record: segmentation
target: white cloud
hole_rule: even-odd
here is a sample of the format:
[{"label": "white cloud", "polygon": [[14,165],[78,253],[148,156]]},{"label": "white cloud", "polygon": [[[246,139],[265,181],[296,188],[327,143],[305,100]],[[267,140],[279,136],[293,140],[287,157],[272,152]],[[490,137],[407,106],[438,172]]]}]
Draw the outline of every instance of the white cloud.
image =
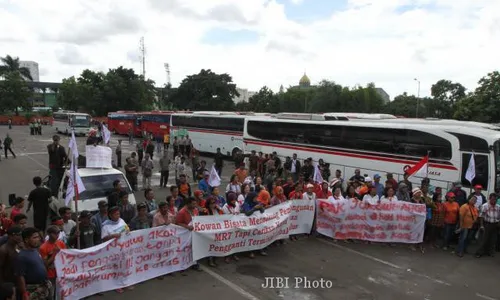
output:
[{"label": "white cloud", "polygon": [[[365,84],[372,81],[384,89],[393,97],[402,92],[416,93],[415,76],[422,82],[422,95],[428,95],[432,84],[442,78],[458,81],[470,89],[475,88],[477,80],[500,64],[500,19],[496,12],[500,11],[500,0],[461,1],[451,0],[350,0],[347,10],[333,12],[329,18],[301,24],[288,19],[282,5],[273,0],[208,0],[123,0],[119,2],[108,0],[67,1],[59,0],[32,1],[28,0],[0,2],[0,42],[2,46],[0,56],[11,54],[26,60],[36,60],[45,71],[41,79],[45,81],[58,81],[67,76],[78,75],[85,67],[103,71],[122,65],[140,70],[138,57],[139,38],[145,37],[147,75],[160,85],[165,83],[164,63],[170,63],[172,83],[175,87],[186,75],[198,72],[202,68],[229,73],[239,86],[257,91],[264,84],[276,90],[281,86],[295,85],[305,69],[313,82],[328,79],[346,85]],[[212,28],[220,27],[256,30],[261,38],[255,44],[207,45],[201,42],[204,33]],[[416,9],[408,10],[408,5],[414,5]]]}]

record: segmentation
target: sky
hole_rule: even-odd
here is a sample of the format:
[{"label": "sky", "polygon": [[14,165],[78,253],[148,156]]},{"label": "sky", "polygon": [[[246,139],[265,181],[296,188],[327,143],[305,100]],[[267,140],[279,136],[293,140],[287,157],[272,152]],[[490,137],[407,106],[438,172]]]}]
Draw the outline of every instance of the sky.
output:
[{"label": "sky", "polygon": [[153,79],[159,87],[168,81],[164,64],[169,63],[172,86],[176,86],[188,75],[197,73],[202,69],[210,69],[218,73],[229,73],[238,87],[257,92],[264,84],[277,92],[281,84],[285,87],[296,85],[305,71],[314,85],[324,79],[348,86],[363,85],[371,82],[387,91],[392,98],[402,93],[417,94],[420,80],[420,96],[429,96],[431,84],[441,79],[447,79],[461,83],[470,90],[474,90],[479,79],[500,66],[500,0],[191,0],[43,0],[0,0],[0,56],[10,55],[39,63],[41,81],[59,82],[64,78],[78,75],[87,68],[102,72],[121,65],[141,71],[140,40],[144,36],[146,52],[146,77]]}]

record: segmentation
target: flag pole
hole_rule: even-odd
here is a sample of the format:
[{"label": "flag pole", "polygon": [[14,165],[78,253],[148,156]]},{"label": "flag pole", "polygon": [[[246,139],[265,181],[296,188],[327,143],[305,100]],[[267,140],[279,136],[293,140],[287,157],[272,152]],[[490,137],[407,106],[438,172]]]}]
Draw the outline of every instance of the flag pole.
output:
[{"label": "flag pole", "polygon": [[[74,194],[75,208],[75,212],[78,219],[78,187],[76,174],[77,170],[77,164],[75,163],[75,159],[79,159],[74,157],[74,153],[70,153],[73,157],[72,161],[73,171],[73,184]],[[78,234],[76,239],[77,245],[77,249],[80,249],[80,234]],[[76,225],[76,232],[79,232],[79,221],[77,218]],[[73,132],[73,137],[74,135],[74,130]]]}]

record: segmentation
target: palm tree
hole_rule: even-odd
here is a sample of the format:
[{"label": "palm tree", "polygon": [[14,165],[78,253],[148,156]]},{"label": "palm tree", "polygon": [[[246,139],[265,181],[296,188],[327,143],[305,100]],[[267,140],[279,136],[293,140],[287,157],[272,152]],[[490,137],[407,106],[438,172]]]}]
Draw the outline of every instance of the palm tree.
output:
[{"label": "palm tree", "polygon": [[20,64],[19,57],[15,57],[15,58],[9,55],[5,57],[0,58],[2,65],[0,65],[0,76],[13,72],[18,72],[26,79],[33,80],[29,69],[25,67],[21,67]]}]

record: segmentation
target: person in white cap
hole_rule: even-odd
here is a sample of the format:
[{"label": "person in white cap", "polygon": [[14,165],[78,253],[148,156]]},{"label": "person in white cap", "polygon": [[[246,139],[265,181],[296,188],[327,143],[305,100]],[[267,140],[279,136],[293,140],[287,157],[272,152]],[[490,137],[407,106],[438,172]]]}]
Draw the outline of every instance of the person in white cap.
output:
[{"label": "person in white cap", "polygon": [[303,200],[316,200],[317,196],[316,197],[316,193],[314,193],[314,185],[310,183],[306,185],[307,190],[304,194],[303,192]]}]

